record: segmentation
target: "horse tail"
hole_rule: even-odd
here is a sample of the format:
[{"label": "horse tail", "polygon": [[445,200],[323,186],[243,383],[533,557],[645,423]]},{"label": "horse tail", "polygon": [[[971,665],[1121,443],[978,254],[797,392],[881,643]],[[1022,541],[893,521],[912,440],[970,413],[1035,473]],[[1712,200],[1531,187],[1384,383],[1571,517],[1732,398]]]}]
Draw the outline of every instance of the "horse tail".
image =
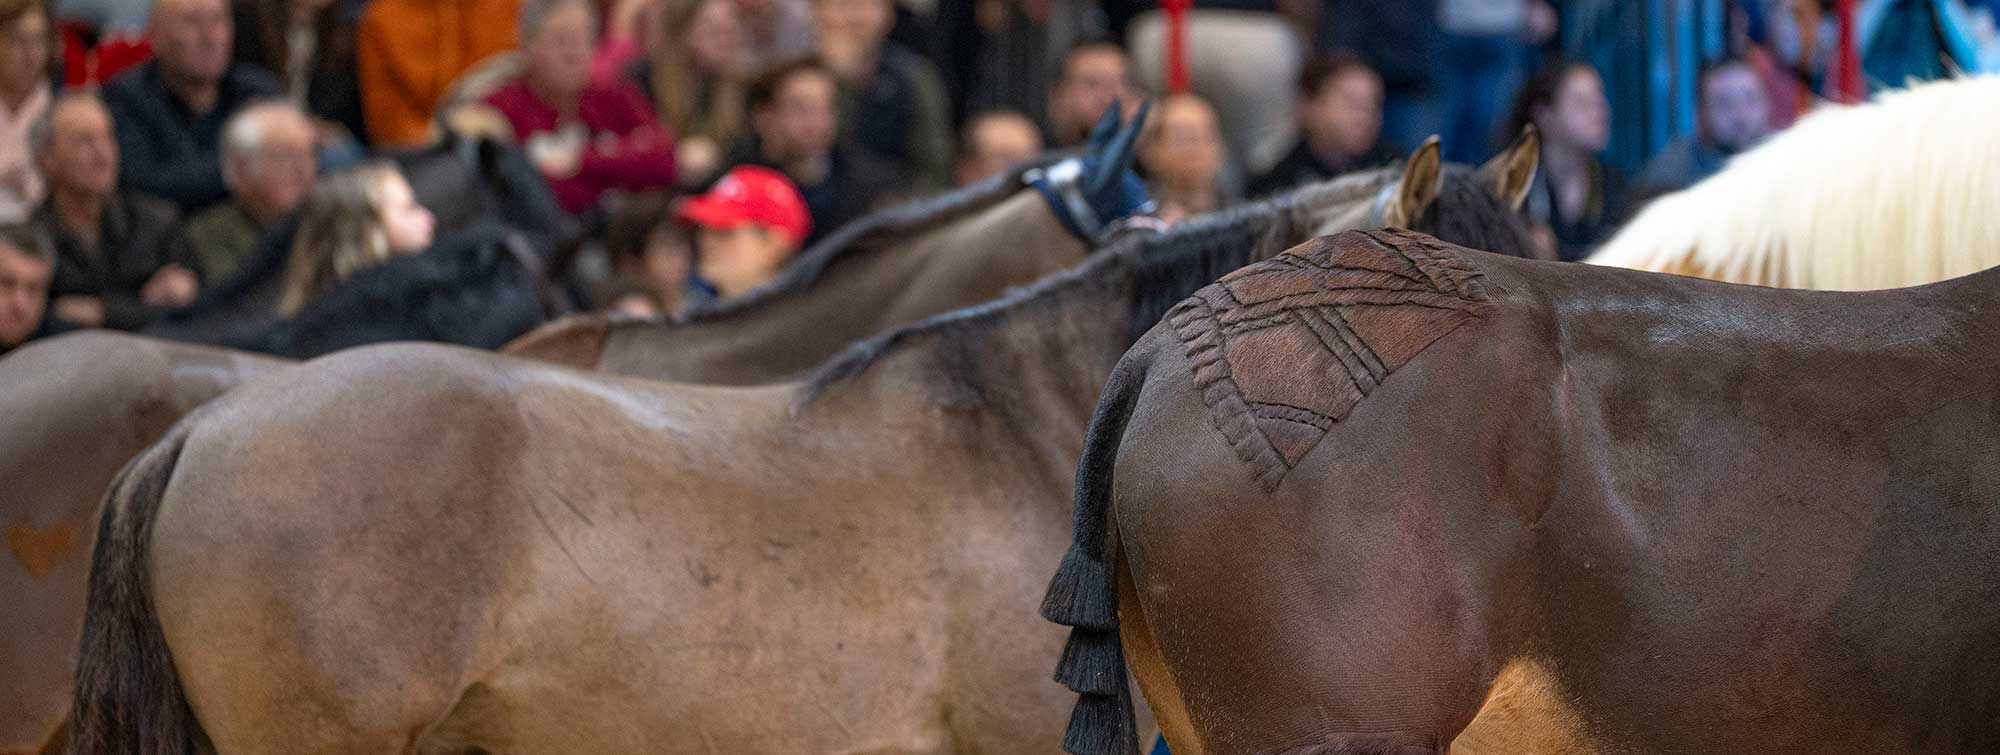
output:
[{"label": "horse tail", "polygon": [[1078,755],[1137,755],[1137,739],[1133,703],[1117,622],[1118,581],[1118,551],[1112,507],[1113,470],[1121,442],[1152,360],[1149,349],[1133,349],[1117,366],[1103,391],[1086,436],[1075,482],[1073,541],[1049,587],[1041,607],[1042,617],[1072,629],[1055,673],[1055,679],[1080,695],[1064,738],[1064,751]]},{"label": "horse tail", "polygon": [[149,544],[162,499],[181,454],[187,434],[179,427],[127,465],[113,482],[101,513],[91,571],[70,726],[75,755],[181,755],[194,752],[201,731],[188,705],[150,597]]}]

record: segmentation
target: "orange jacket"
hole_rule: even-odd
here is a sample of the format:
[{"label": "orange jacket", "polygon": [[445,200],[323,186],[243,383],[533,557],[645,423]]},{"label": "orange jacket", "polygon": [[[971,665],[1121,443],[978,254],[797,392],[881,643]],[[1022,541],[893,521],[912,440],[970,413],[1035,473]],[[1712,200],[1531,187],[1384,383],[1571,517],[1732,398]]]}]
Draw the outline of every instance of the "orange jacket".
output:
[{"label": "orange jacket", "polygon": [[414,146],[427,140],[435,106],[458,76],[486,57],[516,47],[517,15],[521,0],[371,0],[361,19],[357,42],[359,83],[367,129],[374,144],[379,147]]}]

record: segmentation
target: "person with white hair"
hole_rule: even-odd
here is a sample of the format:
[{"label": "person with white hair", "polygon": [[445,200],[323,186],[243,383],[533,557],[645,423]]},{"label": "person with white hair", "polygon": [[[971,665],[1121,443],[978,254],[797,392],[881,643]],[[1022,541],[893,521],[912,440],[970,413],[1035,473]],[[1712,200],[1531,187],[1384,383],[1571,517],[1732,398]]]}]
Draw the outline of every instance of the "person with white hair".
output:
[{"label": "person with white hair", "polygon": [[297,208],[316,184],[315,130],[310,119],[294,105],[275,101],[254,104],[232,117],[224,128],[221,148],[222,172],[231,194],[230,200],[190,218],[183,231],[202,279],[215,283],[227,279],[253,250],[259,238],[279,220]]}]

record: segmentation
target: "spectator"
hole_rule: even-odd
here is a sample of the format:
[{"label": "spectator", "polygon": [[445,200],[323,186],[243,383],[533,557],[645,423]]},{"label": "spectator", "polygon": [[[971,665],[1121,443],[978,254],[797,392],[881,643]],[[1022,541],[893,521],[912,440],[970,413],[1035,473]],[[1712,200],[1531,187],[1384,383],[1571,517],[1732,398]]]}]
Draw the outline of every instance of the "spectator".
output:
[{"label": "spectator", "polygon": [[49,332],[51,323],[44,317],[53,270],[53,253],[44,237],[31,226],[21,225],[0,226],[0,355]]},{"label": "spectator", "polygon": [[488,57],[514,48],[518,39],[516,21],[521,0],[371,0],[362,15],[357,38],[357,65],[364,117],[372,144],[377,147],[414,147],[430,139],[434,110],[458,77]]},{"label": "spectator", "polygon": [[1137,90],[1130,71],[1130,60],[1123,48],[1109,42],[1095,41],[1080,44],[1072,48],[1063,56],[1058,78],[1051,90],[1048,109],[1049,143],[1062,148],[1076,147],[1082,144],[1097,121],[1113,103],[1122,103],[1128,115],[1138,104]]},{"label": "spectator", "polygon": [[719,297],[726,299],[739,296],[772,279],[797,252],[813,226],[800,193],[783,174],[758,166],[739,166],[726,173],[709,192],[685,201],[676,212],[676,217],[695,228],[698,272],[702,280],[715,289]]},{"label": "spectator", "polygon": [[1384,139],[1397,144],[1417,144],[1440,131],[1444,121],[1441,56],[1443,34],[1438,25],[1439,0],[1324,0],[1320,12],[1320,50],[1348,50],[1359,56],[1385,80]]},{"label": "spectator", "polygon": [[1755,145],[1773,131],[1766,82],[1758,70],[1742,58],[1726,58],[1703,69],[1697,88],[1699,99],[1697,132],[1672,141],[1647,163],[1634,183],[1639,196],[1650,196],[1685,188],[1721,170],[1730,157]]},{"label": "spectator", "polygon": [[887,40],[894,17],[894,0],[811,0],[821,59],[839,83],[841,131],[853,144],[897,166],[922,188],[939,188],[948,184],[952,155],[950,106],[941,77],[934,65],[917,54]]},{"label": "spectator", "polygon": [[759,71],[796,58],[813,54],[815,40],[812,20],[805,0],[733,0],[747,34],[748,56],[745,65],[747,71]]},{"label": "spectator", "polygon": [[676,136],[675,155],[683,185],[707,180],[720,168],[725,149],[736,141],[744,118],[744,96],[747,50],[735,0],[658,0],[659,36],[648,60],[638,62],[633,75],[650,95],[662,123]]},{"label": "spectator", "polygon": [[962,152],[956,170],[957,184],[965,185],[1008,172],[1016,166],[1033,159],[1043,151],[1042,138],[1034,124],[1023,115],[1010,111],[991,111],[974,117],[966,126]]},{"label": "spectator", "polygon": [[1251,182],[1248,194],[1253,197],[1261,197],[1349,172],[1394,162],[1401,154],[1380,140],[1384,94],[1381,78],[1357,56],[1333,53],[1310,62],[1302,70],[1298,80],[1298,143],[1271,169]]},{"label": "spectator", "polygon": [[271,102],[250,106],[231,119],[224,129],[222,150],[223,174],[233,196],[230,201],[192,217],[183,232],[201,277],[212,284],[227,280],[255,247],[260,237],[284,216],[295,210],[310,192],[317,178],[313,125],[303,113],[288,103]]},{"label": "spectator", "polygon": [[1171,224],[1195,215],[1214,211],[1228,204],[1221,183],[1226,150],[1216,113],[1206,101],[1194,94],[1178,94],[1163,100],[1139,147],[1138,162],[1150,180],[1150,188],[1159,205],[1158,218]]},{"label": "spectator", "polygon": [[619,79],[593,81],[589,73],[595,43],[596,18],[589,0],[529,0],[520,10],[522,71],[519,77],[488,96],[486,102],[506,116],[516,138],[546,178],[563,209],[573,214],[594,206],[608,190],[639,192],[670,187],[675,179],[673,137],[660,126],[638,87]]},{"label": "spectator", "polygon": [[226,0],[158,0],[149,26],[155,59],[118,75],[105,85],[103,97],[116,122],[121,162],[120,186],[175,202],[183,212],[193,212],[217,204],[229,196],[222,174],[219,150],[224,121],[255,99],[277,96],[282,91],[276,79],[264,70],[231,61],[233,24]]},{"label": "spectator", "polygon": [[279,305],[280,316],[294,316],[315,297],[358,272],[389,261],[394,255],[413,255],[425,250],[433,240],[435,218],[417,201],[406,179],[392,164],[376,162],[351,168],[324,178],[305,203],[294,242]]},{"label": "spectator", "polygon": [[1556,33],[1556,13],[1545,0],[1440,0],[1437,19],[1443,33],[1441,43],[1442,62],[1441,79],[1444,111],[1440,145],[1447,161],[1471,164],[1483,158],[1494,128],[1503,116],[1509,94],[1519,90],[1525,72],[1527,49],[1546,42]]},{"label": "spectator", "polygon": [[44,186],[34,167],[28,144],[28,132],[47,110],[51,98],[50,67],[53,60],[54,33],[44,4],[36,0],[0,0],[0,223],[17,223],[25,219],[42,197]]},{"label": "spectator", "polygon": [[693,261],[693,241],[688,228],[680,224],[661,202],[639,202],[636,206],[611,215],[606,244],[627,290],[611,305],[618,311],[646,317],[678,314],[689,303]]},{"label": "spectator", "polygon": [[747,93],[754,136],[753,153],[745,161],[780,170],[798,187],[811,214],[813,234],[805,240],[808,245],[819,236],[881,206],[904,181],[892,167],[838,141],[835,108],[836,85],[832,75],[817,59],[806,58],[779,65],[754,81]]},{"label": "spectator", "polygon": [[288,100],[315,119],[317,129],[331,139],[357,140],[366,136],[356,69],[356,29],[366,4],[364,0],[238,0],[235,58],[273,73],[280,82]]},{"label": "spectator", "polygon": [[1515,101],[1505,133],[1518,133],[1525,124],[1534,123],[1541,135],[1541,162],[1527,200],[1526,210],[1543,245],[1567,262],[1582,259],[1623,220],[1624,178],[1595,156],[1609,144],[1611,116],[1600,76],[1589,64],[1559,59],[1549,62],[1532,74]]},{"label": "spectator", "polygon": [[32,221],[52,240],[56,251],[56,268],[51,287],[54,317],[74,326],[131,329],[144,325],[163,309],[185,305],[195,297],[200,282],[185,246],[179,242],[179,218],[170,204],[118,188],[119,153],[110,112],[100,100],[84,93],[60,95],[31,133],[31,144],[49,190]]}]

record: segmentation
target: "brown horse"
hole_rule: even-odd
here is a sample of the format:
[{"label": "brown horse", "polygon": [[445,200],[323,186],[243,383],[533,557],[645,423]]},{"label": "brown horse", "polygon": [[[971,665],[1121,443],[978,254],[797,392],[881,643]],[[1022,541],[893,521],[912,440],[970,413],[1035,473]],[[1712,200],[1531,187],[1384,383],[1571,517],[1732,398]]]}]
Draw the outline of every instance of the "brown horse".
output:
[{"label": "brown horse", "polygon": [[1066,748],[1077,753],[1132,752],[1125,656],[1175,753],[1860,753],[1901,755],[2000,752],[2000,325],[2000,270],[1916,289],[1858,294],[1782,291],[1482,254],[1406,232],[1341,234],[1236,272],[1182,303],[1129,351],[1104,391],[1077,476],[1077,538],[1045,601],[1045,615],[1076,628],[1058,676],[1084,694]]},{"label": "brown horse", "polygon": [[1094,244],[1112,237],[1145,207],[1143,185],[1128,170],[1146,107],[1121,128],[1114,107],[1099,125],[1083,155],[1045,168],[1027,168],[931,199],[876,213],[844,227],[805,253],[773,281],[741,297],[691,312],[683,320],[629,318],[600,313],[566,318],[526,334],[504,349],[506,353],[582,368],[707,384],[750,385],[799,377],[853,342],[930,316],[991,299],[1082,261]]},{"label": "brown horse", "polygon": [[[444,347],[392,346],[354,350],[245,387],[199,411],[125,471],[103,516],[78,681],[76,740],[80,753],[180,752],[203,740],[220,752],[1043,752],[1061,726],[1067,702],[1045,675],[1060,633],[1033,619],[1042,562],[1060,552],[1069,520],[1064,491],[1098,386],[1146,320],[1220,273],[1293,244],[1337,214],[1362,220],[1382,212],[1507,249],[1530,245],[1515,215],[1486,185],[1517,198],[1534,161],[1504,158],[1494,172],[1444,171],[1444,187],[1384,170],[1126,241],[1084,264],[1004,300],[885,334],[855,347],[806,381],[754,388],[695,386],[601,376]],[[1411,173],[1436,177],[1434,144]]]},{"label": "brown horse", "polygon": [[242,353],[103,331],[85,331],[31,344],[0,360],[0,514],[0,527],[5,529],[7,555],[0,562],[0,684],[0,753],[36,752],[67,715],[96,513],[109,481],[122,466],[164,434],[183,414],[240,382],[277,369],[283,362]]},{"label": "brown horse", "polygon": [[[283,362],[131,336],[101,333],[54,340],[34,348],[35,357],[0,359],[1,410],[0,428],[0,524],[14,526],[17,560],[35,559],[36,572],[0,577],[0,605],[20,606],[21,628],[10,632],[0,660],[0,754],[31,750],[63,719],[71,696],[72,659],[82,621],[85,567],[95,530],[76,526],[94,516],[114,473],[190,409]],[[1136,119],[1121,131],[1111,120],[1083,161],[1091,166],[1058,179],[1029,168],[938,197],[868,216],[816,245],[788,275],[744,301],[700,317],[692,332],[733,334],[711,340],[735,345],[768,338],[785,351],[818,335],[850,332],[858,320],[840,320],[833,311],[900,324],[996,296],[1004,285],[1019,284],[1083,259],[1083,244],[1060,224],[1036,189],[1069,181],[1087,194],[1094,174],[1120,170],[1140,122]],[[234,365],[234,370],[189,368],[212,363]]]}]

